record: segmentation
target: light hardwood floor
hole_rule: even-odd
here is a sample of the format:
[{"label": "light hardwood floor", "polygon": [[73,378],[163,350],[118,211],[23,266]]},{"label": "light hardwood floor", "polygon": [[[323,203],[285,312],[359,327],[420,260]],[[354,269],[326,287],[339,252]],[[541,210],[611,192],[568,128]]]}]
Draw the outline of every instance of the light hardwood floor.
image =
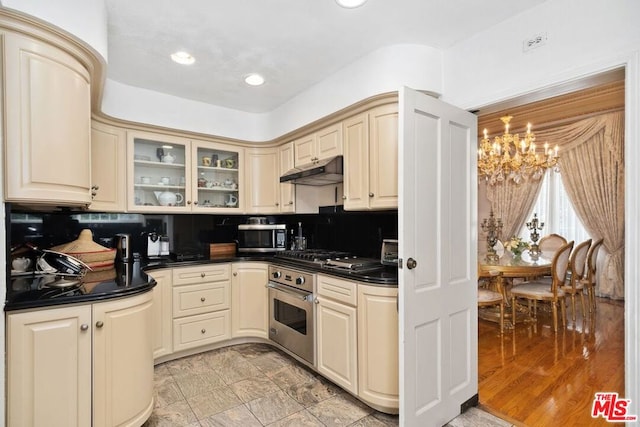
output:
[{"label": "light hardwood floor", "polygon": [[582,320],[579,308],[576,322],[570,321],[570,310],[567,310],[568,322],[557,334],[553,333],[551,314],[543,312],[538,313],[538,321],[527,324],[517,324],[515,329],[507,329],[501,338],[497,324],[479,319],[479,397],[481,407],[494,414],[517,425],[536,426],[585,426],[616,425],[607,422],[602,418],[592,419],[591,411],[594,394],[601,391],[615,392],[624,397],[624,303],[598,298],[598,308],[595,315]]}]

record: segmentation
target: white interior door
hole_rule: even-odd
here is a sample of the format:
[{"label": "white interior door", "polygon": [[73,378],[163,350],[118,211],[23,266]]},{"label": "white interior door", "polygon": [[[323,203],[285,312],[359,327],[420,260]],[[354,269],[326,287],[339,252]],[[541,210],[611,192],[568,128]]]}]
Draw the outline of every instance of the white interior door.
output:
[{"label": "white interior door", "polygon": [[461,412],[461,405],[477,396],[477,279],[476,242],[477,212],[476,143],[477,123],[476,116],[439,100],[404,87],[400,92],[399,111],[399,196],[399,254],[403,264],[399,277],[400,349],[400,424],[404,426],[442,426]]}]

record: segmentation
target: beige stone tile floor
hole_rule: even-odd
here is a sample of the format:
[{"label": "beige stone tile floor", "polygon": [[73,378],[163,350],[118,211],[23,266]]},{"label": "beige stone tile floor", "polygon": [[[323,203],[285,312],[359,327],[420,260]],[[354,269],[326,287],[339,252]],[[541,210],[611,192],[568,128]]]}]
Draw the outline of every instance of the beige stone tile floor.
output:
[{"label": "beige stone tile floor", "polygon": [[[155,367],[155,406],[154,411],[143,427],[262,427],[329,427],[340,426],[363,427],[398,426],[398,416],[381,413],[369,407],[279,350],[266,344],[241,344],[207,352],[160,364]],[[511,426],[505,422],[476,408],[472,408],[451,422],[450,427],[485,426]]]}]

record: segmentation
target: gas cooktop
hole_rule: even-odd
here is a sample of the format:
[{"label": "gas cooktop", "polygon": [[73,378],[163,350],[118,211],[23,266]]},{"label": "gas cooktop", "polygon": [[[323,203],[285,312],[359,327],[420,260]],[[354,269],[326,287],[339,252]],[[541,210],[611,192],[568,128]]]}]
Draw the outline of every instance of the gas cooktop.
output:
[{"label": "gas cooktop", "polygon": [[311,265],[325,269],[348,271],[356,271],[360,272],[367,271],[371,271],[384,268],[379,259],[365,258],[356,256],[347,252],[317,249],[310,249],[301,251],[292,250],[282,251],[275,255],[276,258],[284,259],[294,263],[298,263],[302,265]]}]

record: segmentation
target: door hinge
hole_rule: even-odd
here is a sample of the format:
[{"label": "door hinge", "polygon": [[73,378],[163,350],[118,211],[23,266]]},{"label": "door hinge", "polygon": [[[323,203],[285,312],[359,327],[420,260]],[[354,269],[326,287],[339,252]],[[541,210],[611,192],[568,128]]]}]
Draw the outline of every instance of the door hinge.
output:
[{"label": "door hinge", "polygon": [[403,260],[404,259],[400,258],[398,260],[398,268],[401,269],[403,268]]}]

